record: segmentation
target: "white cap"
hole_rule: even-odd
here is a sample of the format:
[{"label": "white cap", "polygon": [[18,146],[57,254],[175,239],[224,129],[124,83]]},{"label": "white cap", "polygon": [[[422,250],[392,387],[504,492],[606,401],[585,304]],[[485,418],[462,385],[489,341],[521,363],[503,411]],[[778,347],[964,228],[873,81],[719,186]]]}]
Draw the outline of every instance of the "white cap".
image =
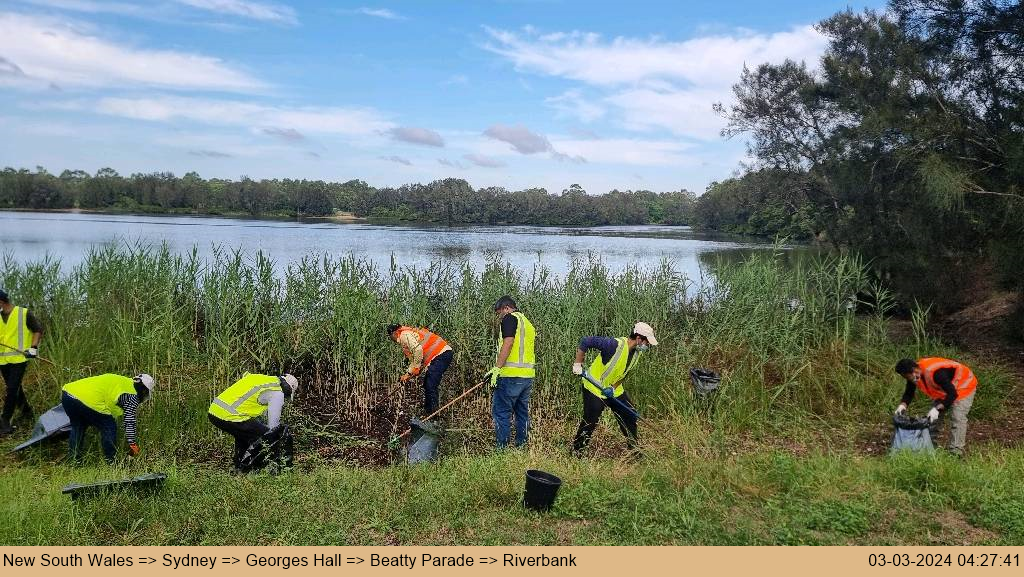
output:
[{"label": "white cap", "polygon": [[298,389],[298,382],[297,378],[289,373],[282,376],[285,382],[290,386],[291,390],[291,395],[295,395]]},{"label": "white cap", "polygon": [[649,324],[642,322],[637,322],[634,326],[632,333],[642,336],[646,338],[650,345],[658,345],[658,341],[655,337],[653,328]]},{"label": "white cap", "polygon": [[152,376],[145,373],[143,373],[136,376],[135,380],[139,382],[143,385],[152,393],[155,387],[155,382]]}]

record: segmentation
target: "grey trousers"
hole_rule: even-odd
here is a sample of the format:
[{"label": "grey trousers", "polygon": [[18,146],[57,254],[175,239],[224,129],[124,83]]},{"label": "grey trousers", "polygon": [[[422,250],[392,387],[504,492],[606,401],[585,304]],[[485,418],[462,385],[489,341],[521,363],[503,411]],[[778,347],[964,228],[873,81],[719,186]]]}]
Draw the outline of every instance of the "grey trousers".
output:
[{"label": "grey trousers", "polygon": [[952,407],[948,410],[950,423],[950,434],[947,448],[950,452],[961,455],[963,452],[966,441],[968,414],[972,406],[976,392],[972,392],[969,396],[959,399],[953,403]]}]

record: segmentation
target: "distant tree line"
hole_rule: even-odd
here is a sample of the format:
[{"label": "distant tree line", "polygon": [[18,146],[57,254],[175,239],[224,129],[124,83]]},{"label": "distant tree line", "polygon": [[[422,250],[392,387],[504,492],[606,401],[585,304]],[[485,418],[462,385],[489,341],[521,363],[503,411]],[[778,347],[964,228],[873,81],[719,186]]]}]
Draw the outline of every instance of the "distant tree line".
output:
[{"label": "distant tree line", "polygon": [[179,178],[168,172],[136,174],[126,177],[107,167],[93,175],[79,170],[67,170],[56,176],[39,167],[35,171],[7,168],[0,174],[0,208],[51,209],[74,208],[134,212],[212,214],[242,214],[259,216],[318,217],[341,211],[373,219],[430,222],[446,224],[499,224],[587,226],[642,224],[686,225],[692,221],[696,197],[690,192],[613,191],[600,195],[589,195],[577,184],[555,195],[541,188],[513,191],[498,187],[474,189],[464,179],[448,178],[425,184],[410,184],[395,188],[375,188],[358,179],[342,183],[291,179],[255,180],[243,176],[240,180],[204,179],[192,171]]},{"label": "distant tree line", "polygon": [[[937,303],[941,307],[960,307],[999,286],[1024,292],[1024,4],[1008,0],[893,0],[885,12],[839,12],[816,26],[830,41],[817,67],[790,61],[746,69],[734,88],[735,104],[715,107],[729,120],[726,135],[746,135],[754,162],[743,175],[712,184],[698,200],[694,217],[696,226],[727,231],[817,239],[843,250],[852,249],[871,259],[875,272],[907,302]],[[1024,336],[1024,308],[1017,319],[1019,333]]]}]

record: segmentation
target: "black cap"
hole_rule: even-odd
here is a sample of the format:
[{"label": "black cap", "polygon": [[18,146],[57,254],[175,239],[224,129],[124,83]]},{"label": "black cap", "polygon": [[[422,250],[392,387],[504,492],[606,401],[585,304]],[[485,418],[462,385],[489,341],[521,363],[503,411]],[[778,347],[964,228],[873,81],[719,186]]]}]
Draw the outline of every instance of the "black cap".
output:
[{"label": "black cap", "polygon": [[9,303],[10,303],[9,297],[7,293],[7,292],[2,289],[0,289],[0,302]]},{"label": "black cap", "polygon": [[392,337],[394,334],[401,326],[396,324],[390,324],[385,328],[386,334],[388,337]]}]

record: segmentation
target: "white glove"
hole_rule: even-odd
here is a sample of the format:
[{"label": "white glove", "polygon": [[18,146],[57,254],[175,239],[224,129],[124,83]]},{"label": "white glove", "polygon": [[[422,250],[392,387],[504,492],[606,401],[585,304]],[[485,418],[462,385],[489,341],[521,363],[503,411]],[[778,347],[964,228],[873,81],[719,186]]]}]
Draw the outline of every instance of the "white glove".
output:
[{"label": "white glove", "polygon": [[902,404],[899,404],[894,413],[895,415],[900,416],[905,414],[906,412],[907,407],[905,404],[901,403]]},{"label": "white glove", "polygon": [[25,356],[28,358],[36,358],[38,355],[38,349],[35,347],[31,347],[27,349],[26,348],[24,357]]},{"label": "white glove", "polygon": [[572,367],[572,371],[574,375],[579,376],[583,375],[583,367],[582,363],[574,363]]},{"label": "white glove", "polygon": [[927,416],[930,423],[933,423],[939,419],[939,412],[938,408],[934,407],[928,412]]}]

